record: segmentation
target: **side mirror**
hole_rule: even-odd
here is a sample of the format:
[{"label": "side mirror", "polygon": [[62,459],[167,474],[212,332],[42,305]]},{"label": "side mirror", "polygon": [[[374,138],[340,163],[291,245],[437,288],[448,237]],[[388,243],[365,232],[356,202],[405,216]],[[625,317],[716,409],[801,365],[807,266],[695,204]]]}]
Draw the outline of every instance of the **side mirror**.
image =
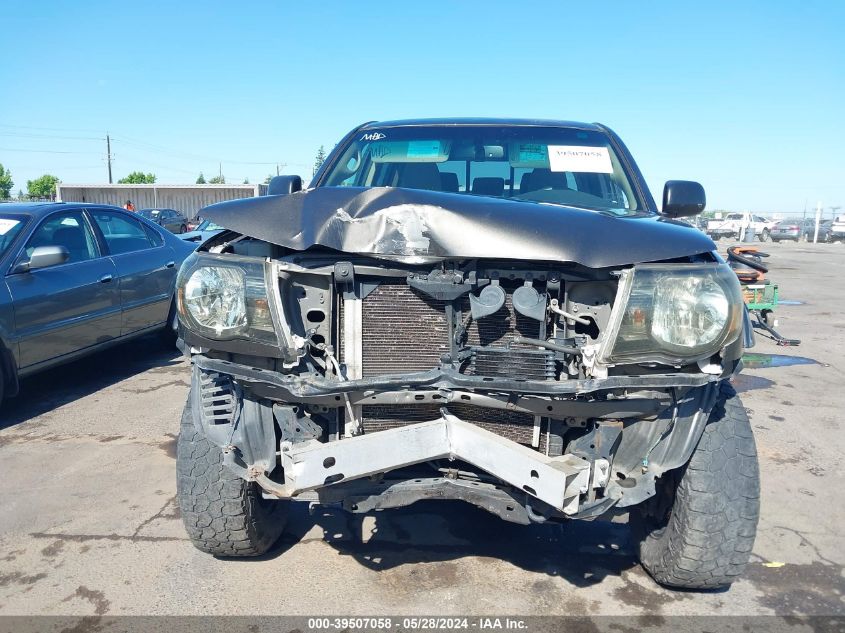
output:
[{"label": "side mirror", "polygon": [[287,195],[302,190],[302,181],[300,176],[294,175],[272,177],[268,185],[267,195]]},{"label": "side mirror", "polygon": [[63,246],[39,246],[34,249],[28,261],[22,262],[16,266],[14,272],[24,272],[53,266],[66,263],[70,257],[68,249]]},{"label": "side mirror", "polygon": [[706,204],[706,198],[704,190],[701,184],[691,181],[672,180],[665,183],[663,194],[663,201],[661,214],[667,217],[673,218],[693,216],[703,211]]}]

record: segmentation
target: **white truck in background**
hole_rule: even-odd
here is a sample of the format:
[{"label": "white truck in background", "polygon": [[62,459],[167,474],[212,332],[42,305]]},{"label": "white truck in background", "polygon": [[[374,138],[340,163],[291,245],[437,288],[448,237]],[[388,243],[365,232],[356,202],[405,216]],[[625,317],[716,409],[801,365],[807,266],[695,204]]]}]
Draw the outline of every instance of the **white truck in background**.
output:
[{"label": "white truck in background", "polygon": [[830,241],[839,241],[845,243],[845,215],[842,215],[835,217],[832,223],[829,238]]},{"label": "white truck in background", "polygon": [[771,228],[778,222],[766,219],[762,216],[745,211],[728,213],[721,218],[709,220],[705,231],[714,241],[724,238],[739,240],[742,236],[743,229],[752,231],[758,236],[759,240],[764,242],[769,240]]}]

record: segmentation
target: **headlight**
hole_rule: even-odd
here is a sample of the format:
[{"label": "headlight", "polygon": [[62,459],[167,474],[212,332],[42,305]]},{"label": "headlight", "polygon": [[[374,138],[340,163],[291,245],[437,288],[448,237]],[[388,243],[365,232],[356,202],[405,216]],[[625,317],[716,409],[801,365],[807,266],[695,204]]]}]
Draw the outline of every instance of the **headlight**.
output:
[{"label": "headlight", "polygon": [[203,329],[213,331],[215,338],[224,338],[241,332],[246,324],[245,287],[243,271],[234,268],[215,266],[203,266],[192,272],[185,285],[183,299],[186,311],[192,320]]},{"label": "headlight", "polygon": [[263,262],[248,261],[233,257],[217,258],[193,254],[180,269],[177,285],[179,315],[185,327],[205,337],[217,340],[244,339],[262,343],[279,344],[269,303],[265,268]]},{"label": "headlight", "polygon": [[623,364],[653,362],[675,365],[684,364],[707,358],[736,339],[742,328],[742,299],[737,276],[724,264],[655,264],[638,266],[623,272],[608,330],[599,355],[600,361],[606,364]]}]

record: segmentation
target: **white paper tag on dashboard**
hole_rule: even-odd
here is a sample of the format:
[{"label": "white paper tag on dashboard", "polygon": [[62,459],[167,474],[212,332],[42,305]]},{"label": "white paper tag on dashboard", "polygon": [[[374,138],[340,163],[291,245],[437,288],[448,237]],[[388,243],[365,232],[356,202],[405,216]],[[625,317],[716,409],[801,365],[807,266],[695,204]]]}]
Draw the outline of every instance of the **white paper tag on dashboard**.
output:
[{"label": "white paper tag on dashboard", "polygon": [[600,173],[613,173],[613,168],[607,147],[567,146],[548,145],[548,149],[550,168],[552,172],[577,172]]}]

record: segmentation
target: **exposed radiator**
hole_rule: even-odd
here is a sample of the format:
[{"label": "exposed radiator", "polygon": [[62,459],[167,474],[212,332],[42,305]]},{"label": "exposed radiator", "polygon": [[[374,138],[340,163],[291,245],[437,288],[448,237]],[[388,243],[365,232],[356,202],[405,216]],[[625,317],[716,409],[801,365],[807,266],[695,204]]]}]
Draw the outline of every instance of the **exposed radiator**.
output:
[{"label": "exposed radiator", "polygon": [[[449,351],[449,334],[446,316],[446,304],[411,288],[403,282],[387,282],[380,285],[364,299],[362,304],[363,338],[362,360],[364,377],[393,373],[428,370],[437,366],[441,357]],[[467,344],[471,346],[503,346],[512,342],[515,335],[537,339],[540,333],[540,323],[514,311],[509,293],[505,304],[499,311],[478,321],[467,319],[470,312],[469,300],[464,298],[461,307],[464,322],[470,321],[467,330]],[[531,354],[514,357],[509,361],[517,371],[520,363],[526,370],[531,366],[530,378],[546,378],[545,354],[540,351],[540,355],[530,359]],[[515,349],[529,350],[530,347],[518,345]],[[486,367],[493,369],[493,363],[487,363]],[[503,375],[500,368],[494,375]]]},{"label": "exposed radiator", "polygon": [[[446,315],[446,302],[436,300],[408,286],[405,282],[386,280],[362,300],[361,308],[362,333],[361,360],[363,377],[428,370],[437,367],[442,356],[450,351],[449,330]],[[468,323],[466,343],[474,348],[472,357],[466,365],[467,373],[540,380],[554,379],[554,361],[551,352],[524,346],[515,346],[509,350],[504,349],[516,335],[537,338],[540,333],[540,324],[515,312],[511,306],[510,289],[506,288],[508,294],[506,303],[498,312],[475,322],[469,319],[469,302],[466,298],[461,302],[462,322]],[[533,415],[465,404],[449,404],[447,409],[458,417],[521,444],[531,445],[535,423]],[[361,411],[364,433],[370,433],[418,422],[440,418],[440,404],[415,404],[411,405],[364,405]],[[496,346],[485,349],[481,346]]]},{"label": "exposed radiator", "polygon": [[445,302],[435,300],[412,289],[403,283],[383,283],[365,298],[362,305],[363,337],[362,359],[363,377],[428,370],[438,366],[440,357],[449,351],[449,337],[445,311]]}]

